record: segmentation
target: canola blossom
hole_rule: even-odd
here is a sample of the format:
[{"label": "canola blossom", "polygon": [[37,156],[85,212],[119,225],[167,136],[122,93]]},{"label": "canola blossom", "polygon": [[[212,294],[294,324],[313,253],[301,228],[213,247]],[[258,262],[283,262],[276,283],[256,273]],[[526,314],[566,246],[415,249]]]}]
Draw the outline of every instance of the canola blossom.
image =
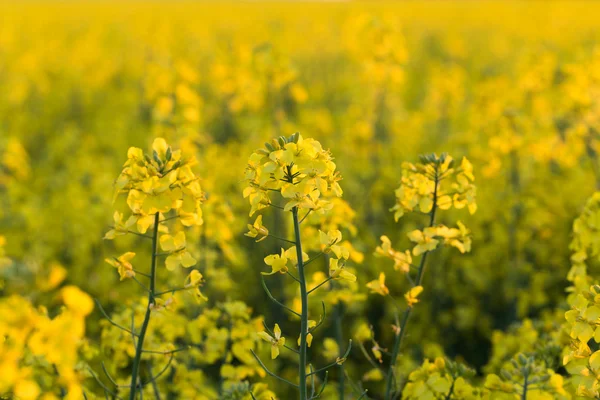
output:
[{"label": "canola blossom", "polygon": [[43,400],[146,399],[237,400],[575,400],[600,398],[600,100],[599,3],[575,0],[533,1],[288,2],[95,1],[67,3],[54,1],[3,3],[0,21],[0,366],[0,399]]}]

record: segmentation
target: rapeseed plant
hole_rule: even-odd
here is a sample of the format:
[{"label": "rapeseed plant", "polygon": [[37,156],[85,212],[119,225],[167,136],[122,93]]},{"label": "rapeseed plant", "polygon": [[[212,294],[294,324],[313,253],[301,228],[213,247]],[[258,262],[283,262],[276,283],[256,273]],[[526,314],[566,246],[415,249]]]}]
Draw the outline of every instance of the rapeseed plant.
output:
[{"label": "rapeseed plant", "polygon": [[[415,244],[411,252],[400,252],[393,249],[387,236],[381,236],[382,243],[375,251],[376,256],[388,258],[394,261],[394,269],[404,274],[411,287],[403,296],[407,306],[403,311],[386,286],[386,275],[381,271],[378,279],[370,282],[366,285],[372,292],[391,299],[396,309],[393,328],[395,339],[390,356],[386,379],[385,398],[389,400],[393,398],[396,381],[396,363],[406,331],[409,318],[416,304],[420,301],[419,296],[424,290],[422,284],[428,254],[442,246],[456,247],[462,253],[469,252],[471,248],[470,233],[462,223],[458,222],[458,228],[449,228],[444,225],[436,224],[436,210],[447,210],[453,207],[457,209],[467,208],[472,215],[477,209],[475,198],[476,194],[472,165],[465,157],[456,167],[454,161],[448,154],[444,153],[439,156],[433,154],[422,156],[417,164],[403,163],[401,186],[395,191],[396,203],[391,209],[397,222],[406,212],[419,212],[429,216],[429,225],[421,230],[413,230],[407,234],[409,240]],[[374,352],[375,357],[381,361],[381,348],[376,344]],[[412,256],[421,256],[418,266],[412,264]],[[416,274],[415,279],[410,275],[413,269]]]},{"label": "rapeseed plant", "polygon": [[[185,227],[203,224],[201,206],[204,197],[198,179],[191,169],[197,161],[193,158],[184,157],[179,150],[173,150],[162,137],[154,140],[151,155],[144,154],[142,149],[133,147],[128,150],[128,158],[121,173],[115,183],[115,199],[121,194],[126,194],[130,215],[123,223],[123,214],[117,211],[114,215],[115,224],[104,238],[111,240],[118,236],[132,234],[151,240],[151,264],[149,270],[143,272],[133,266],[132,261],[136,254],[130,251],[120,256],[106,259],[107,263],[117,268],[121,280],[132,279],[147,293],[148,298],[141,327],[137,330],[134,323],[128,329],[113,321],[105,314],[109,322],[131,335],[135,344],[135,354],[133,358],[129,398],[134,400],[143,387],[151,383],[139,381],[139,373],[143,352],[153,352],[144,348],[144,342],[152,313],[168,306],[173,298],[163,298],[178,291],[188,291],[199,300],[207,300],[199,288],[203,283],[202,274],[196,270],[192,270],[181,287],[164,290],[157,289],[159,267],[158,262],[159,257],[165,257],[165,266],[168,271],[173,271],[179,267],[189,268],[197,263],[187,249],[185,233],[181,230],[171,235],[166,222],[175,220]],[[138,280],[138,275],[148,279],[147,285]],[[157,374],[150,379],[156,379],[161,374]],[[164,352],[172,355],[175,350]],[[163,252],[159,253],[159,243]],[[147,235],[149,228],[152,233]]]},{"label": "rapeseed plant", "polygon": [[[269,236],[293,245],[287,249],[281,248],[281,253],[265,257],[264,262],[271,268],[271,272],[262,272],[262,275],[285,274],[298,284],[300,295],[300,312],[296,311],[274,298],[262,276],[262,285],[270,299],[293,315],[300,319],[300,330],[297,349],[288,345],[277,323],[271,331],[265,323],[266,331],[258,334],[271,345],[271,359],[277,358],[282,347],[298,355],[298,384],[294,383],[269,371],[259,358],[254,356],[268,374],[297,389],[300,400],[319,397],[327,384],[327,369],[344,363],[351,349],[351,340],[345,353],[327,366],[315,369],[308,359],[308,349],[312,346],[314,331],[324,323],[326,305],[322,302],[323,312],[318,321],[309,319],[309,295],[331,280],[356,281],[356,276],[346,269],[345,265],[350,256],[349,250],[341,245],[342,235],[339,230],[319,231],[320,252],[311,258],[303,250],[303,238],[301,234],[301,225],[311,213],[325,214],[333,208],[331,198],[340,197],[343,192],[339,184],[341,177],[330,153],[322,148],[321,144],[312,138],[304,139],[298,132],[289,137],[280,137],[269,142],[250,156],[245,176],[247,185],[243,193],[251,205],[250,216],[267,207],[277,208],[292,215],[294,234],[294,241],[274,236],[262,224],[261,215],[249,226],[248,236],[255,238],[260,236],[257,241]],[[322,255],[329,258],[329,276],[308,290],[306,267]],[[315,382],[315,375],[325,371],[325,379],[318,392]]]}]

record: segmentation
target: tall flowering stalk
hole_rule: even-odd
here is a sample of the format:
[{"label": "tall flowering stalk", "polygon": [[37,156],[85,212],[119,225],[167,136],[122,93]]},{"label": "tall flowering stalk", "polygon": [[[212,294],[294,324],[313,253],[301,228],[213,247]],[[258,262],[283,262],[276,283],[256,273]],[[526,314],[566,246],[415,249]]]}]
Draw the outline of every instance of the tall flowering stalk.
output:
[{"label": "tall flowering stalk", "polygon": [[[338,182],[341,178],[329,151],[324,150],[319,142],[313,139],[305,139],[297,133],[289,137],[280,137],[265,144],[265,148],[259,149],[250,156],[245,176],[247,185],[242,195],[249,200],[251,207],[250,216],[262,209],[272,207],[291,213],[294,230],[294,240],[275,237],[262,224],[262,215],[258,216],[246,235],[255,238],[257,242],[270,236],[293,245],[287,249],[282,248],[280,253],[267,256],[264,261],[271,268],[271,272],[263,272],[262,284],[270,299],[300,319],[300,331],[297,349],[287,344],[278,324],[271,330],[265,325],[266,331],[258,334],[271,345],[271,356],[274,360],[279,354],[280,347],[298,354],[298,384],[289,381],[270,372],[255,353],[256,359],[268,374],[298,389],[300,400],[318,397],[325,388],[328,368],[342,364],[350,352],[351,342],[345,353],[328,366],[315,369],[308,361],[308,349],[312,343],[314,331],[324,322],[325,307],[323,302],[323,313],[318,321],[309,319],[309,295],[332,280],[356,280],[355,276],[344,267],[349,257],[349,250],[339,245],[343,236],[339,230],[318,233],[322,251],[311,258],[303,251],[302,242],[301,225],[310,213],[327,213],[333,206],[329,199],[342,196],[342,190]],[[277,273],[285,274],[298,284],[301,308],[300,314],[273,297],[264,279],[264,275],[272,275]],[[306,267],[323,254],[329,255],[329,276],[308,291],[307,287]],[[325,370],[325,381],[317,393],[314,376]],[[311,382],[311,394],[308,385],[309,378]]]},{"label": "tall flowering stalk", "polygon": [[[420,156],[420,164],[404,163],[401,185],[396,191],[396,204],[392,209],[396,221],[408,212],[419,212],[429,216],[428,226],[421,230],[414,230],[407,235],[410,241],[416,244],[412,250],[401,252],[394,249],[388,236],[381,236],[382,245],[376,248],[375,256],[391,259],[394,263],[394,269],[404,274],[411,287],[404,295],[406,306],[400,319],[400,307],[394,299],[385,283],[386,276],[382,271],[378,279],[368,283],[367,287],[373,292],[392,299],[395,306],[396,322],[394,326],[395,340],[393,345],[386,377],[385,400],[392,400],[394,393],[395,367],[409,319],[423,289],[422,283],[428,254],[444,244],[457,248],[461,253],[469,252],[471,247],[470,231],[459,221],[456,228],[436,224],[436,211],[447,210],[453,207],[459,209],[467,207],[472,215],[476,210],[474,178],[470,162],[465,157],[456,168],[453,159],[444,152],[440,157],[434,154]],[[418,266],[412,264],[414,257],[421,256]],[[377,345],[373,352],[381,353]]]},{"label": "tall flowering stalk", "polygon": [[[159,269],[158,258],[165,255],[164,265],[168,271],[173,271],[182,266],[187,269],[197,263],[187,249],[185,233],[176,226],[177,233],[170,234],[166,221],[177,220],[184,227],[203,224],[201,207],[203,193],[198,179],[190,168],[196,163],[194,158],[183,158],[180,150],[173,151],[164,139],[158,138],[153,143],[151,155],[145,154],[142,149],[133,147],[128,150],[128,158],[116,182],[115,198],[125,193],[130,215],[127,219],[117,210],[114,215],[114,226],[106,233],[105,238],[111,240],[119,236],[132,234],[151,240],[151,262],[149,271],[141,272],[133,266],[134,252],[127,252],[120,256],[106,259],[106,262],[117,268],[121,280],[132,279],[148,293],[148,299],[145,314],[140,330],[136,330],[133,322],[130,330],[115,323],[109,318],[110,322],[124,330],[134,338],[135,356],[133,360],[129,400],[134,400],[136,396],[148,382],[139,382],[139,371],[143,353],[153,353],[144,349],[144,341],[153,309],[163,308],[171,299],[164,300],[161,296],[168,295],[181,290],[189,291],[198,299],[205,299],[199,289],[203,281],[202,274],[196,270],[191,271],[181,287],[162,291],[157,290],[157,281]],[[148,286],[137,279],[138,275],[150,280]],[[159,243],[163,252],[159,253]]]}]

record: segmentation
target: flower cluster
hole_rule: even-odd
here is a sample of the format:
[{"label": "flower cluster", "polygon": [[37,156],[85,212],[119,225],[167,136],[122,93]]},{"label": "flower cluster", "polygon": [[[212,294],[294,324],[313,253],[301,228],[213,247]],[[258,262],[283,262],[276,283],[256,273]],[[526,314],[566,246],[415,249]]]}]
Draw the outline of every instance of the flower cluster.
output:
[{"label": "flower cluster", "polygon": [[243,192],[244,197],[248,199],[251,205],[250,215],[273,204],[271,200],[271,192],[279,192],[285,201],[284,210],[289,211],[296,206],[300,209],[323,212],[331,208],[331,203],[326,197],[342,196],[342,190],[338,182],[341,178],[331,155],[328,151],[324,150],[319,142],[313,139],[305,139],[297,133],[287,138],[282,136],[265,144],[265,148],[256,151],[249,158],[245,176],[248,185]]},{"label": "flower cluster", "polygon": [[[111,240],[119,236],[130,234],[145,235],[150,227],[161,224],[155,228],[164,234],[160,237],[160,246],[168,255],[165,260],[166,268],[171,271],[180,266],[188,268],[196,264],[195,260],[187,249],[185,233],[180,231],[173,235],[169,234],[168,228],[164,223],[168,219],[177,219],[184,226],[201,225],[203,221],[201,207],[204,196],[198,178],[190,168],[196,163],[195,158],[184,158],[179,150],[173,151],[163,138],[157,138],[152,145],[152,155],[144,154],[142,149],[133,147],[128,150],[128,158],[115,184],[115,198],[120,194],[125,194],[131,215],[124,221],[124,214],[118,211],[114,213],[114,226],[105,234],[105,239]],[[117,268],[121,280],[135,277],[135,270],[130,262],[136,253],[128,252],[118,257],[105,259],[108,263]],[[167,217],[166,215],[173,210],[175,215]]]},{"label": "flower cluster", "polygon": [[[80,398],[86,373],[80,369],[80,354],[87,346],[85,335],[85,320],[94,307],[91,297],[75,286],[65,286],[58,292],[64,306],[59,314],[51,317],[45,308],[36,308],[25,298],[16,295],[0,299],[0,334],[2,341],[0,348],[0,369],[2,376],[0,383],[0,393],[11,393],[22,400],[34,400],[43,395],[52,398],[60,395],[62,391],[69,394],[63,397],[70,400]],[[51,373],[47,373],[48,366],[54,366],[55,370]]]},{"label": "flower cluster", "polygon": [[489,374],[486,378],[484,386],[489,393],[490,398],[507,399],[517,398],[548,399],[558,399],[565,400],[571,398],[563,386],[564,381],[562,376],[547,368],[544,363],[536,359],[534,355],[527,356],[520,352],[517,356],[512,359],[510,367],[501,369],[500,376],[493,374]]},{"label": "flower cluster", "polygon": [[472,400],[481,399],[481,392],[470,384],[468,379],[475,375],[475,371],[468,368],[464,364],[457,363],[438,357],[432,362],[426,359],[422,366],[409,374],[407,383],[402,392],[403,398],[408,399],[436,399],[440,398],[449,399],[457,399]]},{"label": "flower cluster", "polygon": [[[305,139],[297,133],[287,138],[282,136],[277,139],[265,144],[266,149],[260,149],[251,155],[246,170],[246,180],[248,185],[243,192],[244,197],[249,199],[251,207],[250,215],[264,208],[272,206],[286,212],[291,212],[294,229],[294,241],[275,236],[262,224],[262,215],[257,217],[254,223],[248,226],[247,236],[262,241],[268,237],[294,244],[287,249],[281,248],[280,252],[263,258],[265,263],[271,268],[271,272],[262,272],[263,276],[278,273],[288,275],[298,284],[298,295],[292,308],[276,300],[262,276],[263,287],[270,299],[285,310],[300,318],[300,331],[297,343],[298,349],[288,346],[277,323],[272,331],[264,324],[265,331],[259,332],[258,336],[271,345],[271,359],[278,358],[281,347],[298,354],[298,385],[276,375],[265,368],[266,372],[293,386],[298,390],[301,399],[308,399],[309,376],[313,375],[311,364],[307,360],[307,350],[312,344],[314,331],[323,324],[326,312],[324,300],[322,304],[323,313],[318,321],[309,318],[309,295],[329,282],[337,281],[352,283],[356,281],[354,273],[345,266],[351,255],[352,247],[342,242],[342,232],[337,229],[325,229],[322,222],[320,228],[301,229],[301,224],[312,214],[322,216],[333,208],[334,200],[343,194],[338,182],[341,178],[330,153],[324,150],[319,142],[313,139]],[[322,280],[314,284],[307,282],[305,267],[323,255],[328,262],[328,278],[321,272],[312,275]],[[311,259],[303,249],[306,233],[319,237],[309,241],[306,247],[320,252]],[[317,371],[324,371],[330,367],[343,364],[351,348],[351,340],[345,354],[338,357],[334,363]],[[282,206],[274,204],[270,196],[275,191],[286,203]],[[313,394],[317,390],[314,379],[310,379]],[[255,355],[258,363],[264,367],[259,357]],[[300,209],[306,212],[299,217]],[[320,391],[326,386],[323,382]]]},{"label": "flower cluster", "polygon": [[428,213],[432,210],[435,201],[440,209],[446,210],[452,207],[459,209],[466,207],[472,215],[477,209],[476,200],[476,189],[474,183],[473,166],[464,156],[459,166],[455,166],[454,160],[445,153],[439,157],[432,155],[421,156],[421,163],[412,164],[404,161],[400,188],[395,190],[396,203],[392,210],[396,221],[408,212],[419,211],[423,213]]},{"label": "flower cluster", "polygon": [[[412,250],[399,251],[394,248],[388,236],[381,236],[381,245],[375,249],[375,256],[393,261],[394,270],[399,271],[405,275],[410,286],[404,294],[406,305],[400,321],[400,307],[391,294],[386,284],[386,276],[384,272],[379,272],[379,278],[366,284],[371,292],[392,299],[396,309],[395,317],[396,323],[392,327],[395,336],[395,340],[391,354],[387,375],[385,399],[392,398],[395,376],[393,372],[405,332],[409,317],[415,305],[420,301],[419,296],[425,291],[422,282],[428,254],[442,245],[454,247],[462,253],[471,251],[471,240],[469,231],[459,220],[457,229],[434,223],[437,210],[446,210],[452,207],[459,209],[468,207],[470,213],[474,213],[476,209],[473,169],[469,161],[464,157],[459,167],[455,167],[452,157],[444,153],[439,156],[435,154],[424,155],[420,157],[421,162],[416,164],[404,163],[401,185],[396,191],[396,205],[391,209],[396,221],[406,213],[416,211],[429,216],[429,225],[421,229],[415,229],[407,234],[409,240],[415,244]],[[373,350],[373,355],[381,361],[381,352]],[[413,257],[420,257],[419,265],[413,265]],[[414,269],[414,278],[410,276]]]},{"label": "flower cluster", "polygon": [[153,222],[153,216],[158,213],[165,214],[172,210],[176,211],[181,223],[185,226],[202,225],[202,213],[200,207],[204,196],[198,179],[191,168],[196,162],[195,158],[184,158],[179,150],[173,151],[163,138],[157,138],[152,145],[153,151],[151,155],[145,154],[142,149],[133,147],[128,150],[128,158],[115,184],[115,196],[123,193],[127,194],[127,203],[132,214],[124,225],[131,226],[133,220],[137,225],[139,233],[144,233]]}]

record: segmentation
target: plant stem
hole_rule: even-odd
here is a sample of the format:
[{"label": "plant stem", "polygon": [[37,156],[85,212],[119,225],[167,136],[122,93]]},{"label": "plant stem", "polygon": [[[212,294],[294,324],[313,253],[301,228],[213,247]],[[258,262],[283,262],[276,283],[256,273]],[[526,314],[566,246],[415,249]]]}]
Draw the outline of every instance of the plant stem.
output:
[{"label": "plant stem", "polygon": [[[344,341],[342,323],[343,323],[344,305],[340,300],[336,307],[335,317],[336,339],[339,348],[341,349]],[[338,381],[338,394],[339,400],[345,400],[345,374],[344,363],[339,367],[340,369]]]},{"label": "plant stem", "polygon": [[307,376],[306,372],[307,358],[307,345],[308,323],[308,297],[305,277],[300,234],[300,225],[298,217],[298,207],[292,208],[297,257],[298,277],[300,289],[301,305],[301,327],[299,353],[299,396],[300,400],[307,400]]},{"label": "plant stem", "polygon": [[521,395],[521,400],[525,400],[527,399],[528,381],[528,375],[525,375],[524,379],[523,390],[522,397]]},{"label": "plant stem", "polygon": [[[400,326],[400,330],[396,336],[392,352],[388,371],[386,379],[386,383],[385,400],[392,400],[392,394],[393,384],[395,380],[395,376],[394,371],[403,338],[404,338],[407,324],[412,311],[412,307],[408,307],[404,313]],[[437,206],[438,184],[439,184],[438,175],[438,167],[436,166],[435,176],[434,180],[435,184],[433,196],[433,203],[430,215],[429,227],[433,227],[435,222],[435,218]],[[422,281],[427,259],[428,252],[423,253],[421,258],[415,282],[415,286],[420,286]]]},{"label": "plant stem", "polygon": [[156,261],[157,257],[156,255],[158,238],[159,218],[159,214],[158,211],[155,215],[152,240],[152,252],[150,276],[150,283],[148,295],[148,302],[144,319],[138,338],[135,357],[133,363],[129,400],[135,400],[137,391],[137,381],[139,373],[139,368],[143,351],[144,338],[149,324],[151,308],[155,301],[155,295]]}]

